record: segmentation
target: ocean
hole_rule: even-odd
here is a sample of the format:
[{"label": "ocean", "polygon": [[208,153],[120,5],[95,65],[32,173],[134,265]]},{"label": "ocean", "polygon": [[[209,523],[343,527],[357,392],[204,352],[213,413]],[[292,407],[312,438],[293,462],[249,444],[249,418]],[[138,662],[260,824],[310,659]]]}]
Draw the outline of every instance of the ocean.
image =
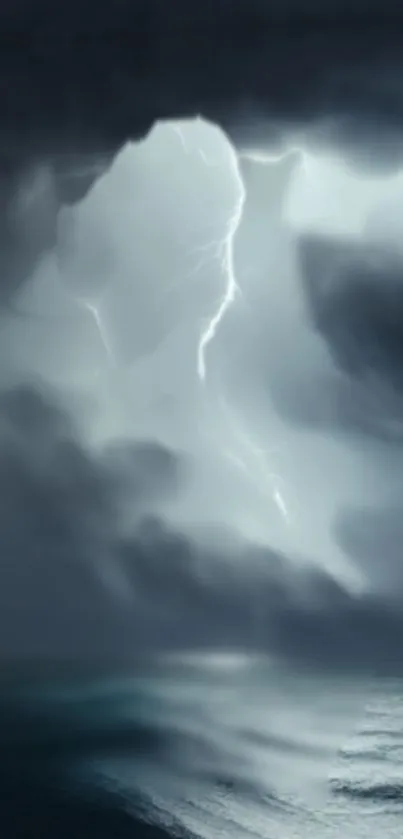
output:
[{"label": "ocean", "polygon": [[266,659],[219,655],[164,659],[139,666],[135,675],[59,674],[57,678],[10,678],[2,699],[1,817],[3,839],[18,837],[116,837],[143,836],[152,839],[172,835],[210,839],[230,837],[272,839],[332,839],[336,837],[400,836],[403,805],[403,685],[395,680],[373,683],[306,672],[292,672]]}]

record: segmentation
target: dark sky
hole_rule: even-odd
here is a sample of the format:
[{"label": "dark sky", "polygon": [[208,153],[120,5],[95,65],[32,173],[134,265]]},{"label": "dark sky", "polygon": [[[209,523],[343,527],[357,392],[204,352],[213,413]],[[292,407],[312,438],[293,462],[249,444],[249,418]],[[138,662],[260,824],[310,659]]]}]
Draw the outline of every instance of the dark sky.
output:
[{"label": "dark sky", "polygon": [[401,482],[402,376],[401,147],[402,12],[392,2],[320,4],[252,2],[179,3],[55,4],[29,1],[2,6],[0,66],[0,240],[2,307],[0,330],[0,454],[4,501],[0,516],[0,632],[4,657],[88,657],[127,661],[142,649],[199,645],[256,648],[319,664],[400,670],[402,578],[398,554]]}]

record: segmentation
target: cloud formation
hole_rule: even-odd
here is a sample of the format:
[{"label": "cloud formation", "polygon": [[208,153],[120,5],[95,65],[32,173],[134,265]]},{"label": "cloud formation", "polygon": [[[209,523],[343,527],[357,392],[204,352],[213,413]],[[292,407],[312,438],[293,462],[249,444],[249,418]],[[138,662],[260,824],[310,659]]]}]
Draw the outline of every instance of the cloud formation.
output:
[{"label": "cloud formation", "polygon": [[[68,419],[41,394],[25,389],[2,393],[0,403],[0,473],[3,484],[0,529],[1,557],[1,651],[3,662],[83,661],[128,667],[145,651],[208,649],[249,650],[263,652],[303,665],[370,671],[401,672],[402,603],[403,591],[392,599],[386,591],[357,596],[332,578],[327,571],[291,561],[279,553],[232,537],[215,539],[213,546],[198,536],[176,532],[158,513],[155,490],[161,491],[161,477],[171,488],[177,469],[176,459],[156,446],[122,447],[120,456],[92,453],[79,441]],[[122,498],[130,515],[125,517]]]},{"label": "cloud formation", "polygon": [[[327,423],[332,413],[336,424],[398,440],[401,435],[402,410],[403,310],[403,260],[398,248],[391,242],[370,243],[365,238],[354,242],[329,238],[306,236],[299,239],[298,250],[307,311],[312,325],[319,335],[335,366],[320,380],[311,384],[303,395],[299,408],[295,405],[291,412],[299,413],[302,421],[308,421],[309,415],[313,424]],[[315,395],[315,389],[326,389],[328,396],[321,400],[325,410],[321,420],[319,402]]]},{"label": "cloud formation", "polygon": [[[118,334],[133,279],[129,322],[122,329],[124,359],[148,355],[140,327],[150,324],[149,347],[160,347],[159,368],[146,363],[121,383],[117,366],[106,373],[128,393],[126,425],[133,436],[146,427],[149,443],[129,443],[115,427],[117,443],[103,451],[90,444],[57,408],[36,390],[17,390],[12,372],[13,390],[3,391],[0,407],[2,442],[0,447],[5,503],[0,529],[2,551],[3,655],[22,659],[78,658],[130,664],[143,650],[223,649],[263,651],[295,664],[400,672],[401,611],[383,588],[379,593],[368,579],[369,592],[358,596],[326,570],[292,560],[288,554],[267,548],[273,492],[270,457],[264,461],[259,450],[253,462],[245,457],[231,422],[244,419],[235,410],[217,414],[216,391],[198,389],[195,362],[189,351],[203,306],[209,312],[217,297],[218,259],[210,261],[201,273],[210,284],[176,286],[169,306],[156,324],[144,316],[171,278],[176,279],[184,246],[196,251],[225,230],[233,198],[229,169],[213,166],[220,145],[204,150],[208,132],[198,124],[187,128],[183,137],[165,128],[166,145],[155,135],[150,138],[150,157],[157,182],[146,172],[147,148],[137,148],[133,167],[140,196],[130,217],[131,185],[127,176],[130,166],[123,154],[116,172],[116,197],[111,217],[101,215],[110,197],[106,178],[83,205],[77,263],[68,277],[77,295],[99,293],[92,283],[98,281],[98,239],[114,216],[118,222],[111,233],[113,255],[111,272],[121,295],[113,313]],[[300,155],[291,154],[280,165],[261,168],[256,161],[241,162],[248,194],[234,249],[242,295],[211,352],[214,368],[221,350],[225,348],[243,403],[267,430],[263,443],[276,441],[268,420],[268,393],[295,392],[301,370],[338,374],[334,362],[316,366],[319,348],[332,343],[335,358],[362,353],[354,344],[354,320],[346,352],[344,307],[351,312],[350,290],[359,267],[363,290],[376,283],[359,248],[326,242],[326,258],[314,261],[312,318],[322,287],[322,265],[331,272],[325,275],[329,320],[315,336],[301,289],[295,241],[284,216],[290,182],[301,164]],[[163,397],[168,381],[183,425],[174,440],[187,440],[195,462],[184,464],[182,457],[156,443],[153,411],[147,399],[155,383],[155,395]],[[313,454],[296,440],[294,473],[301,471],[304,498],[316,501],[305,481],[323,480],[322,449]],[[303,536],[318,525],[322,511],[314,504],[310,519],[289,538],[307,554]],[[49,301],[45,285],[58,275],[47,262],[35,278],[38,302]],[[176,519],[165,514],[165,500],[175,492],[181,475],[184,504]],[[377,329],[382,306],[372,307],[361,333]],[[133,278],[133,239],[145,261],[136,263],[143,300]],[[163,245],[156,235],[157,221],[168,218],[170,235]],[[384,379],[394,350],[387,347],[379,365]],[[116,256],[125,243],[129,260],[121,274]],[[348,277],[338,309],[334,304],[346,264]],[[171,331],[177,339],[171,356],[163,338]],[[108,408],[117,394],[106,386],[102,396]],[[194,491],[192,467],[201,476],[202,491]],[[178,330],[181,318],[190,318],[189,334]],[[223,461],[237,458],[241,469],[226,469]],[[216,425],[214,441],[199,440]],[[355,382],[352,371],[341,374],[344,382]],[[160,199],[162,177],[168,200]],[[223,381],[230,364],[218,368]],[[271,226],[266,227],[266,192]],[[360,364],[365,367],[370,339]],[[119,196],[125,198],[124,210],[119,210]],[[135,423],[145,405],[143,423]],[[319,482],[316,495],[327,495]],[[260,405],[259,388],[267,388]],[[338,479],[335,470],[329,495]],[[198,413],[204,399],[205,414]]]},{"label": "cloud formation", "polygon": [[[403,115],[400,92],[403,69],[401,27],[402,13],[393,0],[327,4],[326,9],[315,0],[293,0],[267,3],[263,0],[243,0],[194,3],[177,2],[169,12],[162,0],[133,3],[121,0],[117,7],[110,2],[63,3],[56,8],[44,0],[25,0],[19,3],[4,2],[1,12],[2,49],[0,71],[7,80],[0,93],[1,135],[6,149],[0,161],[0,176],[4,186],[0,214],[3,230],[9,229],[2,251],[15,287],[20,285],[52,238],[59,206],[83,198],[100,173],[127,142],[144,137],[158,120],[188,118],[199,114],[223,127],[237,147],[282,149],[290,142],[320,150],[330,147],[347,158],[357,168],[371,172],[401,168]],[[6,198],[28,173],[47,171],[46,230],[37,231],[26,248],[27,233],[14,221],[9,225],[11,201]],[[3,290],[11,285],[10,276],[2,282]],[[23,251],[24,265],[16,256]],[[27,226],[32,228],[33,209]]]},{"label": "cloud formation", "polygon": [[389,248],[371,245],[366,242],[357,244],[317,239],[306,239],[300,242],[299,251],[306,297],[314,326],[321,333],[339,367],[358,379],[373,376],[386,380],[393,388],[402,389],[403,330],[402,325],[403,303],[403,262],[400,254]]},{"label": "cloud formation", "polygon": [[[25,138],[21,135],[21,155],[28,146],[30,158],[52,147],[69,152],[115,149],[129,139],[144,134],[156,119],[179,118],[200,113],[232,130],[239,138],[251,137],[253,118],[260,117],[267,124],[267,136],[284,139],[285,131],[303,130],[318,142],[331,141],[355,152],[363,165],[381,160],[391,166],[399,157],[401,113],[398,81],[402,72],[400,30],[401,12],[393,2],[329,3],[325,9],[315,0],[267,3],[263,0],[190,4],[181,2],[169,11],[161,0],[133,5],[127,0],[120,0],[118,11],[109,1],[95,7],[93,2],[63,4],[58,11],[42,0],[3,5],[1,15],[4,40],[20,40],[21,50],[5,51],[1,59],[5,73],[17,83],[2,93],[1,109],[7,121],[3,129],[14,131],[29,124],[32,132]],[[10,97],[15,95],[39,116],[37,131],[23,111],[17,120],[11,112]],[[35,61],[23,61],[24,38],[36,46]]]},{"label": "cloud formation", "polygon": [[369,506],[356,509],[351,509],[340,513],[335,523],[335,534],[341,545],[351,558],[355,564],[361,567],[370,580],[374,591],[380,592],[392,599],[399,600],[403,585],[402,538],[403,533],[402,512],[400,505],[396,502],[387,506],[373,508]]},{"label": "cloud formation", "polygon": [[2,497],[0,528],[1,568],[2,659],[50,656],[73,659],[82,655],[108,658],[110,654],[119,655],[120,644],[125,645],[126,618],[119,609],[119,602],[125,591],[124,576],[119,564],[117,544],[125,529],[120,492],[126,496],[130,489],[131,518],[134,522],[149,497],[159,495],[167,481],[173,491],[176,469],[175,458],[156,445],[127,445],[123,454],[117,449],[97,458],[77,440],[73,427],[65,413],[43,394],[30,388],[17,388],[0,394],[0,446]]}]

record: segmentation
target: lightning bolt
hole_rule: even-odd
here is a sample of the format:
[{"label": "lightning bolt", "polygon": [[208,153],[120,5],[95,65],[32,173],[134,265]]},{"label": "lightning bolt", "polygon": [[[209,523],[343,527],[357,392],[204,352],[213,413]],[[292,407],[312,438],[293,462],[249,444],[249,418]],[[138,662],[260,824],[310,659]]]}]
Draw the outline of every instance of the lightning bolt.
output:
[{"label": "lightning bolt", "polygon": [[[281,477],[269,468],[267,461],[274,453],[274,449],[264,449],[255,444],[248,432],[244,429],[235,415],[230,411],[230,425],[236,445],[235,451],[231,446],[225,450],[224,454],[240,469],[259,491],[261,495],[274,503],[286,523],[290,525],[290,514],[280,488],[282,481]],[[228,405],[224,402],[226,409],[230,410]]]},{"label": "lightning bolt", "polygon": [[[232,175],[236,191],[235,204],[222,240],[210,243],[204,250],[215,249],[215,253],[220,261],[221,272],[225,282],[224,294],[220,300],[217,308],[208,322],[200,337],[197,354],[197,372],[199,378],[204,385],[207,375],[207,352],[209,345],[213,342],[226,315],[242,293],[237,280],[234,259],[234,244],[236,235],[242,220],[246,197],[246,191],[240,168],[240,157],[227,139],[227,164]],[[250,435],[237,424],[234,413],[226,406],[227,428],[234,442],[234,447],[228,446],[222,453],[246,474],[260,492],[275,505],[286,524],[290,524],[290,515],[280,487],[280,478],[268,468],[266,462],[267,452],[257,447]],[[253,152],[242,155],[264,165],[277,163],[292,150],[289,146],[281,155],[271,156]],[[174,129],[178,136],[185,154],[189,154],[190,150],[186,137],[180,126],[176,125]],[[211,161],[203,149],[197,149],[204,164],[211,167],[218,164]]]},{"label": "lightning bolt", "polygon": [[79,305],[90,313],[95,323],[103,347],[107,358],[109,362],[113,362],[114,356],[110,340],[100,312],[99,305],[86,299],[76,297],[75,298]]},{"label": "lightning bolt", "polygon": [[[202,383],[206,385],[207,373],[207,355],[209,346],[213,342],[226,315],[239,298],[243,297],[237,280],[234,259],[234,244],[236,235],[242,220],[246,197],[246,191],[240,168],[240,157],[225,136],[225,161],[213,161],[203,148],[196,149],[204,165],[210,167],[221,165],[227,166],[234,182],[236,196],[232,213],[229,218],[224,236],[219,240],[211,243],[201,250],[209,251],[219,260],[221,272],[224,282],[224,292],[214,312],[201,333],[197,349],[197,375]],[[280,479],[269,467],[267,460],[268,453],[257,446],[249,433],[239,426],[235,412],[227,406],[223,409],[222,401],[218,399],[219,411],[224,422],[224,435],[226,439],[226,445],[223,450],[220,440],[220,445],[223,455],[228,458],[244,472],[248,479],[265,498],[275,505],[285,523],[289,524],[290,518],[286,503],[280,488]],[[76,298],[77,302],[90,313],[95,323],[108,360],[112,363],[114,354],[101,313],[99,303],[86,299]],[[178,137],[184,154],[190,154],[191,150],[188,138],[180,125],[171,126]],[[243,155],[263,164],[275,163],[291,151],[288,148],[284,155],[273,157],[252,153]]]},{"label": "lightning bolt", "polygon": [[[64,276],[68,280],[70,272],[74,272],[75,220],[73,213],[70,211],[67,215],[64,213],[63,225],[59,227],[56,250],[56,263],[60,276]],[[68,282],[63,285],[63,292],[68,298],[73,299],[79,306],[90,314],[96,326],[99,337],[107,359],[109,363],[113,362],[114,356],[112,347],[100,310],[100,301],[92,300],[67,291],[68,286]],[[101,373],[98,370],[96,377]]]},{"label": "lightning bolt", "polygon": [[[198,347],[198,375],[203,382],[206,378],[206,353],[209,345],[214,339],[218,329],[228,311],[236,300],[242,293],[237,281],[234,262],[234,246],[235,238],[241,222],[246,198],[246,191],[240,169],[239,162],[242,157],[264,165],[274,165],[278,163],[292,151],[296,151],[301,154],[303,165],[306,165],[306,156],[302,149],[296,146],[289,146],[284,153],[272,156],[253,151],[238,155],[233,146],[228,142],[228,165],[233,177],[237,193],[237,198],[233,212],[229,220],[226,233],[222,241],[218,243],[218,253],[221,257],[221,270],[225,280],[225,291],[218,307],[202,333]],[[209,161],[204,151],[199,149],[200,155],[206,166],[214,166],[214,162]],[[188,154],[188,146],[181,130],[177,128],[184,149]]]},{"label": "lightning bolt", "polygon": [[[228,164],[233,177],[238,195],[233,213],[229,220],[226,233],[218,248],[221,259],[221,272],[225,279],[225,291],[217,309],[213,315],[206,328],[202,333],[198,347],[198,357],[197,366],[199,378],[204,382],[206,378],[206,352],[209,345],[213,340],[220,325],[227,312],[235,301],[240,292],[236,277],[234,263],[234,239],[242,218],[244,205],[246,198],[246,190],[241,176],[238,157],[233,147],[228,143]],[[201,159],[205,160],[205,156]]]}]

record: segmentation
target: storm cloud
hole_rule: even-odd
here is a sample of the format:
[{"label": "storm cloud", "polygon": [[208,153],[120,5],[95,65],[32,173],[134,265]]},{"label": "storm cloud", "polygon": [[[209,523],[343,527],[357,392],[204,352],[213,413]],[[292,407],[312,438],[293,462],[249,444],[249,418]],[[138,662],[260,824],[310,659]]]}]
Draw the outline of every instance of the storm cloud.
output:
[{"label": "storm cloud", "polygon": [[360,378],[374,376],[385,380],[396,389],[402,389],[401,374],[403,343],[402,319],[403,307],[403,262],[398,252],[364,243],[354,244],[305,239],[300,244],[299,250],[306,297],[314,326],[322,335],[339,367],[351,375]]},{"label": "storm cloud", "polygon": [[401,672],[402,591],[397,595],[396,579],[392,596],[385,590],[356,595],[327,572],[229,534],[213,541],[175,530],[156,511],[162,480],[172,493],[180,473],[180,459],[154,446],[122,446],[119,458],[116,452],[91,452],[78,437],[66,416],[42,394],[26,389],[2,393],[0,402],[2,503],[0,529],[1,551],[1,650],[3,662],[39,664],[51,661],[131,666],[146,650],[155,652],[203,649],[264,652],[302,665],[361,670],[365,672]]},{"label": "storm cloud", "polygon": [[[242,159],[240,171],[247,191],[244,220],[234,244],[242,299],[226,323],[213,351],[215,392],[198,388],[194,351],[202,322],[223,292],[217,256],[203,267],[201,283],[184,283],[160,305],[162,286],[191,276],[198,254],[181,270],[182,249],[198,251],[223,236],[236,195],[230,169],[203,158],[188,128],[191,150],[181,149],[181,136],[167,130],[162,151],[155,133],[140,143],[157,120],[201,114],[224,128],[237,147],[270,151],[298,145],[319,153],[331,148],[363,171],[375,173],[401,166],[401,41],[396,10],[387,4],[371,15],[367,6],[329,8],[248,4],[191,5],[186,15],[176,16],[157,3],[120,5],[119,9],[67,6],[56,16],[48,3],[2,9],[4,37],[31,44],[28,60],[16,49],[1,52],[0,67],[10,83],[0,92],[3,137],[16,151],[4,161],[4,302],[14,301],[27,276],[43,286],[37,302],[48,300],[54,281],[62,310],[87,335],[82,300],[102,305],[113,351],[100,376],[103,402],[109,409],[119,388],[127,390],[126,428],[132,426],[132,444],[118,428],[116,447],[97,448],[36,390],[18,392],[15,370],[13,389],[4,393],[1,403],[4,514],[1,521],[3,654],[11,658],[98,657],[128,662],[143,649],[222,648],[260,650],[300,663],[401,672],[401,602],[368,583],[359,595],[334,575],[252,536],[255,521],[241,534],[240,521],[258,513],[268,536],[273,490],[268,468],[262,479],[232,443],[232,429],[220,419],[215,447],[199,446],[205,414],[198,409],[216,395],[232,364],[232,380],[223,392],[242,397],[250,416],[273,401],[279,415],[289,396],[296,407],[312,368],[345,396],[368,367],[392,390],[400,389],[399,256],[384,246],[371,250],[371,263],[365,246],[317,240],[299,244],[285,221],[288,186],[301,164],[301,154],[291,154],[277,168]],[[158,415],[166,417],[182,386],[177,437],[192,443],[195,460],[177,486],[184,455],[159,441],[150,404],[159,400]],[[324,463],[298,440],[295,445],[296,496],[312,501],[307,481],[323,480]],[[182,517],[166,514],[165,501],[180,490],[187,499],[198,467],[205,483]],[[310,518],[289,537],[305,557],[316,535],[320,513],[312,502]],[[120,157],[109,178],[101,176],[127,141],[133,141],[133,181]],[[46,332],[60,351],[62,319],[48,318]],[[259,423],[276,443],[278,424],[262,410]],[[4,347],[16,346],[15,327],[4,314]],[[38,371],[55,360],[31,342]],[[24,341],[42,322],[29,317],[19,322]],[[222,465],[227,457],[238,461],[238,483]],[[239,326],[243,320],[249,355],[242,360]],[[117,256],[130,241],[128,264],[120,271]],[[214,430],[217,402],[211,401],[207,432]],[[236,493],[249,482],[257,484],[256,495]],[[64,326],[67,359],[75,341]],[[273,246],[267,260],[260,250],[264,237]],[[27,265],[13,262],[18,249],[27,256]],[[304,246],[305,298],[299,259]],[[148,429],[147,444],[138,442],[139,430]],[[60,291],[60,266],[65,270],[65,288]],[[258,391],[264,377],[265,390],[258,407]],[[210,522],[213,507],[222,530]],[[130,365],[145,358],[136,375]],[[34,193],[24,188],[33,176]],[[240,419],[230,404],[229,419]],[[156,228],[169,232],[156,240]],[[81,207],[64,208],[83,199]]]},{"label": "storm cloud", "polygon": [[[2,249],[7,278],[2,280],[3,294],[20,285],[42,253],[54,239],[55,220],[60,206],[83,198],[94,181],[127,142],[144,137],[157,121],[201,116],[220,125],[238,148],[284,149],[290,143],[321,151],[331,148],[348,159],[353,166],[369,173],[398,170],[402,163],[402,13],[393,0],[327,4],[325,8],[315,0],[290,0],[286,3],[244,0],[195,3],[176,2],[174,9],[160,1],[132,3],[128,0],[118,2],[59,4],[57,8],[44,0],[2,4],[0,75],[5,81],[0,90],[1,135],[2,229],[7,232]],[[15,186],[45,166],[47,183],[39,208],[47,217],[46,226],[26,236],[39,207],[31,209],[23,229],[11,211]],[[24,261],[17,259],[23,242]]]},{"label": "storm cloud", "polygon": [[[157,119],[187,117],[199,113],[241,134],[250,131],[251,118],[256,114],[265,118],[275,138],[298,128],[353,147],[360,153],[371,150],[374,160],[398,155],[400,113],[399,79],[401,71],[399,23],[402,15],[394,2],[329,3],[325,9],[315,0],[266,3],[262,0],[191,4],[177,3],[174,10],[160,2],[132,4],[123,0],[117,8],[106,2],[99,9],[89,0],[83,5],[65,4],[56,12],[47,1],[28,2],[2,6],[2,32],[5,40],[21,43],[21,53],[15,49],[2,52],[2,66],[11,80],[14,72],[17,86],[3,93],[3,110],[15,131],[29,116],[21,112],[18,121],[11,111],[12,96],[25,100],[40,118],[25,139],[31,158],[36,149],[59,142],[71,152],[84,147],[110,149],[142,133]],[[21,60],[25,40],[33,44],[29,62]]]}]

